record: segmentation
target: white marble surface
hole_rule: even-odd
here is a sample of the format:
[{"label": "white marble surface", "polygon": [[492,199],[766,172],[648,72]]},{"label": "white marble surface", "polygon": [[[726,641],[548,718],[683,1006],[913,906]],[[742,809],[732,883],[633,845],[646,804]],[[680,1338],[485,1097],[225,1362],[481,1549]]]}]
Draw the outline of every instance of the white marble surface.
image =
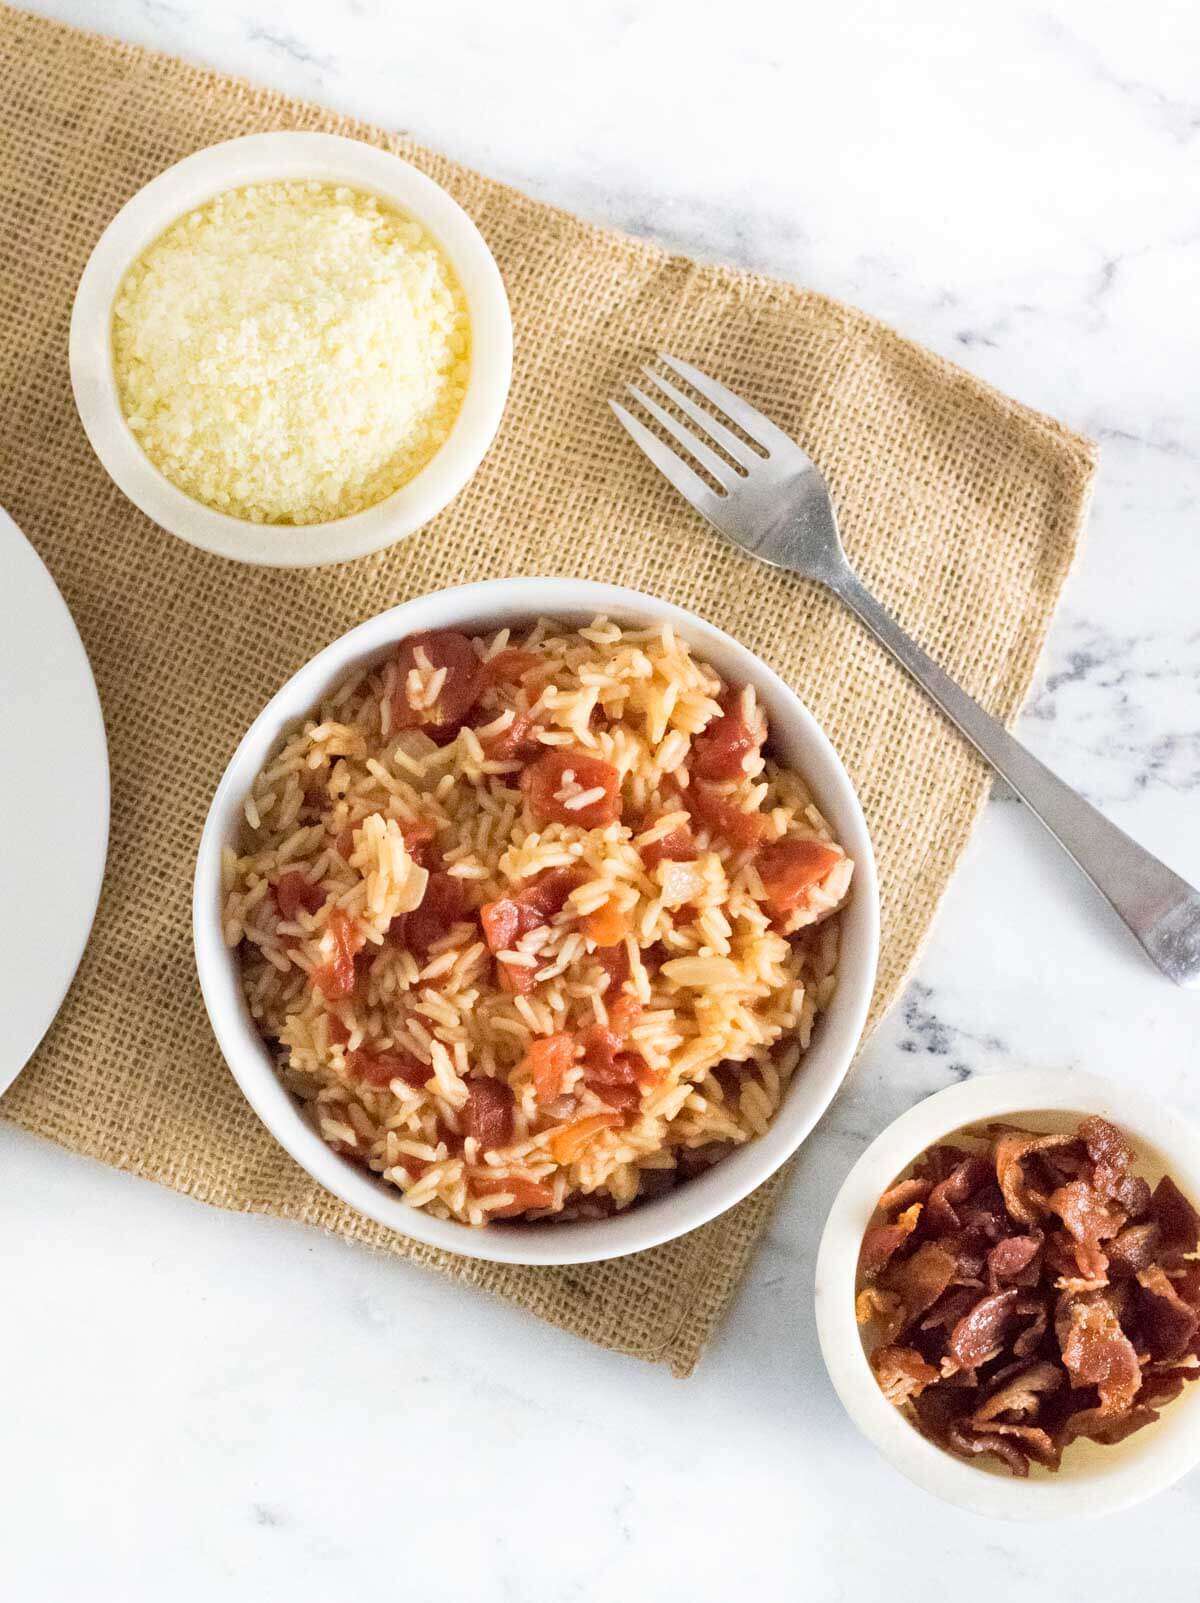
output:
[{"label": "white marble surface", "polygon": [[[879,1462],[842,1416],[816,1353],[809,1290],[819,1226],[840,1177],[868,1138],[916,1098],[957,1078],[1024,1065],[1066,1064],[1137,1078],[1200,1117],[1195,1065],[1200,996],[1175,993],[1151,971],[1018,804],[997,800],[988,811],[908,992],[811,1142],[733,1311],[692,1381],[602,1353],[417,1271],[280,1223],[225,1216],[0,1128],[0,1505],[5,1512],[0,1594],[25,1601],[422,1595],[434,1599],[819,1597],[861,1603],[942,1595],[969,1568],[974,1600],[1194,1598],[1199,1478],[1094,1531],[1017,1530],[942,1510]],[[858,303],[1003,388],[1101,439],[1103,464],[1088,539],[1021,730],[1035,750],[1194,881],[1200,881],[1200,393],[1200,12],[1182,3],[1131,8],[1117,0],[981,8],[940,0],[818,6],[605,0],[600,4],[266,0],[37,0],[36,9],[259,79],[397,127],[547,199],[687,251],[774,272]]]}]

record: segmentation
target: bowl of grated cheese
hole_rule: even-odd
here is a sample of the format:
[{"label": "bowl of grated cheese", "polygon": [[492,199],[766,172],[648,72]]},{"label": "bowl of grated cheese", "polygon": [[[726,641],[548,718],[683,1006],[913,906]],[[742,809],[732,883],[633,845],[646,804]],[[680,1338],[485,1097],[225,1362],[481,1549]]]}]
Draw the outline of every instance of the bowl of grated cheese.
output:
[{"label": "bowl of grated cheese", "polygon": [[512,321],[500,272],[475,224],[445,190],[408,163],[372,145],[331,135],[280,131],[233,140],[197,152],[156,177],[118,212],[94,248],[76,292],[70,331],[70,368],[77,409],[90,442],[111,478],[135,505],[165,530],[215,555],[268,566],[303,567],[350,560],[393,544],[434,518],[471,478],[496,435],[511,377]]}]

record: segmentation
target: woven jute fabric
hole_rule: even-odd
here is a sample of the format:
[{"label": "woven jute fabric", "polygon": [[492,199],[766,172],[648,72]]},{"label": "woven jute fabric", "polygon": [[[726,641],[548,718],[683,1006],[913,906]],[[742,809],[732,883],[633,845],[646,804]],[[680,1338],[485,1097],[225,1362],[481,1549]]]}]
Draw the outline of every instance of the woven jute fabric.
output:
[{"label": "woven jute fabric", "polygon": [[[216,1051],[197,988],[189,932],[190,873],[208,802],[238,738],[264,702],[315,651],[365,617],[418,594],[470,579],[554,573],[617,581],[680,603],[728,630],[784,674],[827,729],[857,785],[878,854],[884,911],[875,1020],[898,993],[984,800],[989,777],[946,723],[848,613],[814,586],[746,561],[697,519],[621,433],[604,404],[654,351],[666,349],[719,376],[794,434],[828,475],[851,556],[882,600],[984,705],[1006,720],[1019,709],[1079,538],[1094,464],[1091,445],[852,309],[788,284],[687,260],[563,214],[396,136],[244,83],[3,8],[0,42],[0,497],[50,567],[76,618],[99,684],[110,745],[114,806],[106,882],[91,943],[61,1014],[0,1110],[24,1128],[218,1206],[300,1219],[486,1289],[594,1342],[689,1372],[735,1287],[769,1209],[773,1185],[687,1239],[626,1260],[564,1270],[487,1265],[418,1246],[363,1219],[315,1186],[257,1122]],[[385,554],[304,573],[259,569],[203,555],[161,531],[123,499],[90,451],[71,402],[66,345],[72,295],[88,255],[108,219],[146,180],[191,151],[229,137],[278,128],[322,130],[370,141],[404,156],[448,189],[476,221],[498,260],[511,300],[516,336],[512,393],[496,443],[472,483],[430,527]]]}]

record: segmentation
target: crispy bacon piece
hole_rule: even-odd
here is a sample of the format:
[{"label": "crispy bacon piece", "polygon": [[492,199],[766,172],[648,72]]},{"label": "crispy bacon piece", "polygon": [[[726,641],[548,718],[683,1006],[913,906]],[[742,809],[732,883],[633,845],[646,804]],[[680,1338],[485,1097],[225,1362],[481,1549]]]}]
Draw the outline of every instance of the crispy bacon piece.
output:
[{"label": "crispy bacon piece", "polygon": [[[457,631],[444,630],[416,634],[401,642],[396,651],[396,681],[392,697],[392,722],[395,729],[422,727],[436,739],[439,733],[450,737],[456,734],[477,700],[481,686],[480,663],[470,639]],[[423,671],[418,652],[435,677],[444,668],[445,676],[436,698],[427,706],[414,703],[409,674]]]},{"label": "crispy bacon piece", "polygon": [[1047,1332],[1049,1321],[1049,1312],[1046,1302],[1041,1298],[1032,1295],[1019,1298],[1013,1309],[1016,1320],[1027,1319],[1028,1323],[1014,1339],[1012,1350],[1015,1358],[1022,1359],[1032,1356],[1037,1352]]},{"label": "crispy bacon piece", "polygon": [[917,1396],[939,1378],[939,1371],[925,1360],[915,1348],[892,1345],[884,1345],[875,1349],[871,1356],[870,1362],[880,1388],[888,1401],[898,1406]]},{"label": "crispy bacon piece", "polygon": [[987,1267],[990,1287],[996,1291],[1004,1282],[1027,1283],[1022,1278],[1034,1262],[1042,1248],[1043,1238],[1040,1230],[1029,1234],[1005,1237],[989,1250],[987,1257]]},{"label": "crispy bacon piece", "polygon": [[1078,1136],[1083,1142],[1092,1166],[1090,1181],[1092,1188],[1103,1196],[1115,1197],[1129,1177],[1134,1154],[1132,1148],[1122,1132],[1108,1121],[1098,1116],[1088,1116],[1079,1123]]},{"label": "crispy bacon piece", "polygon": [[1101,1412],[1110,1414],[1124,1411],[1133,1403],[1142,1379],[1137,1353],[1121,1326],[1112,1306],[1103,1293],[1093,1292],[1070,1298],[1058,1321],[1063,1361],[1074,1387],[1096,1386],[1099,1392]]},{"label": "crispy bacon piece", "polygon": [[1110,1272],[1114,1275],[1132,1275],[1154,1263],[1161,1253],[1161,1229],[1157,1221],[1151,1219],[1126,1226],[1106,1245]]},{"label": "crispy bacon piece", "polygon": [[1025,1163],[1032,1155],[1071,1146],[1075,1138],[1066,1134],[1036,1136],[1020,1131],[1011,1131],[1001,1136],[994,1145],[993,1156],[997,1179],[1009,1214],[1022,1225],[1032,1226],[1045,1216],[1048,1208],[1048,1198],[1032,1189],[1026,1180]]},{"label": "crispy bacon piece", "polygon": [[880,1197],[877,1207],[880,1212],[887,1213],[908,1207],[914,1202],[925,1202],[931,1192],[933,1184],[931,1180],[912,1177],[896,1184],[890,1188]]},{"label": "crispy bacon piece", "polygon": [[1022,1478],[1028,1475],[1029,1456],[1021,1450],[1021,1446],[1000,1430],[980,1431],[974,1430],[967,1424],[955,1424],[950,1427],[945,1438],[945,1445],[962,1457],[978,1456],[990,1453],[1000,1459],[1013,1474]]},{"label": "crispy bacon piece", "polygon": [[1175,1361],[1188,1352],[1200,1326],[1200,1312],[1184,1301],[1177,1287],[1160,1265],[1156,1264],[1137,1272],[1136,1278],[1140,1291],[1138,1299],[1141,1329],[1152,1358],[1156,1360]]},{"label": "crispy bacon piece", "polygon": [[1010,1288],[983,1296],[953,1328],[948,1343],[948,1356],[960,1370],[973,1370],[995,1357],[1002,1349],[1006,1333],[1020,1295],[1018,1289]]},{"label": "crispy bacon piece", "polygon": [[922,1228],[944,1234],[962,1229],[962,1221],[955,1209],[992,1178],[991,1165],[982,1156],[969,1155],[944,1178],[931,1188]]},{"label": "crispy bacon piece", "polygon": [[1200,1214],[1169,1177],[1164,1177],[1154,1189],[1150,1206],[1151,1214],[1160,1227],[1162,1251],[1164,1255],[1195,1252],[1200,1241]]},{"label": "crispy bacon piece", "polygon": [[1060,1429],[1060,1438],[1063,1448],[1079,1438],[1085,1438],[1102,1445],[1115,1445],[1156,1420],[1159,1416],[1155,1409],[1138,1402],[1120,1414],[1113,1414],[1101,1407],[1081,1410],[1068,1416]]},{"label": "crispy bacon piece", "polygon": [[1059,1216],[1075,1244],[1074,1253],[1080,1274],[1085,1278],[1102,1279],[1106,1273],[1109,1260],[1099,1244],[1116,1235],[1126,1221],[1126,1215],[1086,1180],[1077,1179],[1051,1193],[1047,1200],[1047,1207]]},{"label": "crispy bacon piece", "polygon": [[760,711],[753,724],[747,721],[744,711],[742,691],[730,688],[719,700],[723,711],[693,739],[689,766],[694,778],[719,782],[741,778],[745,772],[745,759],[752,754],[757,755],[766,737],[766,722]]},{"label": "crispy bacon piece", "polygon": [[470,1076],[467,1081],[468,1097],[462,1111],[462,1122],[464,1134],[475,1139],[484,1151],[505,1145],[511,1140],[513,1128],[514,1097],[511,1089],[506,1082],[480,1076]]},{"label": "crispy bacon piece", "polygon": [[[579,751],[555,747],[547,749],[522,772],[520,782],[533,818],[539,824],[557,823],[575,825],[584,830],[601,828],[618,820],[621,814],[620,776],[616,768],[603,760]],[[596,791],[600,794],[580,806],[577,799]]]},{"label": "crispy bacon piece", "polygon": [[867,1326],[877,1322],[880,1327],[880,1341],[885,1345],[893,1341],[907,1322],[906,1311],[898,1294],[875,1285],[871,1284],[864,1287],[856,1297],[855,1309],[856,1321],[860,1326]]},{"label": "crispy bacon piece", "polygon": [[898,1295],[904,1310],[906,1324],[914,1322],[940,1299],[952,1283],[957,1265],[956,1257],[937,1242],[923,1242],[912,1255],[891,1263],[886,1269],[884,1283],[887,1289]]},{"label": "crispy bacon piece", "polygon": [[860,1273],[868,1278],[877,1275],[889,1261],[915,1229],[922,1210],[921,1204],[915,1203],[900,1214],[894,1222],[869,1228],[864,1236],[860,1251],[859,1266]]},{"label": "crispy bacon piece", "polygon": [[1015,1371],[997,1377],[988,1389],[984,1399],[972,1413],[972,1422],[977,1425],[991,1424],[1002,1417],[1009,1423],[1020,1423],[1034,1418],[1040,1409],[1042,1398],[1061,1389],[1065,1379],[1062,1370],[1045,1360],[1015,1366]]},{"label": "crispy bacon piece", "polygon": [[914,1166],[913,1171],[915,1177],[929,1180],[932,1185],[947,1177],[955,1167],[970,1155],[967,1149],[948,1143],[941,1143],[924,1152]]}]

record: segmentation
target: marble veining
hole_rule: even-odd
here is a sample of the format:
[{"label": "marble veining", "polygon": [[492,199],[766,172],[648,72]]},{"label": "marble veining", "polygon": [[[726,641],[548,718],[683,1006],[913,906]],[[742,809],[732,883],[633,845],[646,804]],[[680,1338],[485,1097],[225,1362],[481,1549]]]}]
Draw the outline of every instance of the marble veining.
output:
[{"label": "marble veining", "polygon": [[[223,1215],[0,1128],[0,1240],[8,1298],[1,1316],[3,1595],[59,1603],[286,1596],[293,1602],[406,1589],[434,1599],[723,1600],[742,1595],[917,1603],[971,1570],[975,1603],[1090,1596],[1112,1603],[1183,1603],[1195,1593],[1184,1559],[1200,1508],[1196,1476],[1100,1533],[1009,1529],[939,1509],[880,1463],[847,1422],[823,1374],[809,1296],[822,1219],[847,1168],[885,1123],[934,1090],[974,1075],[1054,1064],[1137,1079],[1197,1120],[1198,997],[1169,989],[1020,804],[998,785],[910,985],[797,1160],[746,1281],[702,1366],[690,1383],[571,1340],[481,1296],[286,1223]],[[733,10],[681,0],[398,6],[377,0],[23,0],[35,9],[329,103],[415,137],[584,216],[692,254],[778,275],[863,306],[972,372],[1097,438],[1102,461],[1087,540],[1018,730],[1041,757],[1174,866],[1200,884],[1200,541],[1200,168],[1200,13],[1188,6],[1130,9],[1116,0],[1034,0],[1029,7],[962,7],[947,0],[821,8],[748,0]]]}]

